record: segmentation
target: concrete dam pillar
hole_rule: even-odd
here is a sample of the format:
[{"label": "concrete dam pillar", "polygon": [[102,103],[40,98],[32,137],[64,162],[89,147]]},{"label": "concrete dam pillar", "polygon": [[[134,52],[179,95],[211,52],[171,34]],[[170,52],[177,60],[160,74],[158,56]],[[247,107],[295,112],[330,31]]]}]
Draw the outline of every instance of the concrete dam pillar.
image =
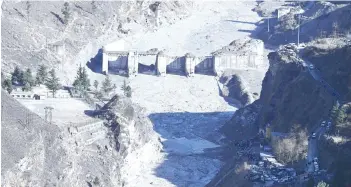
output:
[{"label": "concrete dam pillar", "polygon": [[189,53],[188,52],[185,56],[185,72],[187,76],[194,76],[195,72],[195,67],[197,63],[198,65],[197,60],[199,60],[195,58],[195,56]]},{"label": "concrete dam pillar", "polygon": [[138,56],[137,52],[130,52],[128,53],[127,68],[128,72],[128,76],[132,76],[137,74],[138,73],[138,69],[139,55]]},{"label": "concrete dam pillar", "polygon": [[108,74],[108,60],[109,56],[104,47],[103,48],[102,63],[102,73],[107,74]]},{"label": "concrete dam pillar", "polygon": [[156,65],[156,71],[157,75],[164,76],[166,75],[167,69],[167,64],[168,58],[163,52],[159,52],[157,56]]},{"label": "concrete dam pillar", "polygon": [[160,26],[160,21],[158,20],[160,20],[159,16],[160,18],[160,10],[158,5],[155,12],[156,25],[157,27]]},{"label": "concrete dam pillar", "polygon": [[223,72],[223,68],[221,68],[221,56],[219,55],[214,55],[213,58],[213,72],[216,76],[220,76]]}]

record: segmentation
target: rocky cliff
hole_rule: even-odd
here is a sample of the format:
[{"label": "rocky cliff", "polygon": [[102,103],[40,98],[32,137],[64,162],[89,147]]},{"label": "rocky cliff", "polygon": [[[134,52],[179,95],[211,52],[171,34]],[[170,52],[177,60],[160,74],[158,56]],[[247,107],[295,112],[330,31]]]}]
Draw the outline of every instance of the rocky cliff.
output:
[{"label": "rocky cliff", "polygon": [[[297,49],[292,46],[282,46],[279,50],[268,55],[269,61],[269,68],[262,83],[262,90],[259,99],[252,104],[237,111],[230,122],[224,128],[237,128],[236,124],[256,126],[263,126],[269,122],[272,126],[274,131],[286,132],[295,124],[299,124],[311,130],[317,125],[322,118],[327,118],[333,105],[337,99],[342,100],[345,102],[350,100],[349,88],[351,71],[350,56],[350,51],[351,47],[344,42],[337,45],[332,45],[331,40],[327,40],[322,43],[329,41],[330,45],[326,48],[318,42],[311,43],[310,46],[300,51],[301,55],[298,55]],[[334,97],[330,91],[324,85],[321,80],[325,81],[341,95],[341,98]],[[306,59],[316,66],[315,70],[311,72],[308,68],[301,65]],[[227,134],[231,133],[227,130]]]}]

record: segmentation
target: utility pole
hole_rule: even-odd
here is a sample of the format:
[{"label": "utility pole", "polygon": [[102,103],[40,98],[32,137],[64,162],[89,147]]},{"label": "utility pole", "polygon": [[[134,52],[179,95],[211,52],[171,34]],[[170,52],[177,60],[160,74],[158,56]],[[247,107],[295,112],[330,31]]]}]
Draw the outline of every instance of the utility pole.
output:
[{"label": "utility pole", "polygon": [[268,27],[267,30],[269,34],[270,31],[270,17],[268,17]]},{"label": "utility pole", "polygon": [[52,119],[52,113],[53,107],[48,106],[44,108],[45,110],[45,121],[50,123],[51,125]]}]

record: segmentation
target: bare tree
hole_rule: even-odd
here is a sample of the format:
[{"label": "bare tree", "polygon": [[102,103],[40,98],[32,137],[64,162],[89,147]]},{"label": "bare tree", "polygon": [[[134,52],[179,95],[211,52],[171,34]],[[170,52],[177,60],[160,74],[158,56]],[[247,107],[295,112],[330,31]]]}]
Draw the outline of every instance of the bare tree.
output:
[{"label": "bare tree", "polygon": [[277,141],[273,142],[272,146],[273,148],[274,153],[277,155],[277,159],[283,163],[294,163],[294,162],[304,158],[306,156],[308,143],[306,129],[296,128],[298,127],[293,127],[293,128],[289,136],[282,138]]}]

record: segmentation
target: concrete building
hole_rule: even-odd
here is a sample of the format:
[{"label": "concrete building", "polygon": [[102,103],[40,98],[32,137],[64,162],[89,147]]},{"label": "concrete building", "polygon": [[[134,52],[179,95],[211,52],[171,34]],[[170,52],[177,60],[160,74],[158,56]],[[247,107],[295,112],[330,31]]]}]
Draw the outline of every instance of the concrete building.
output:
[{"label": "concrete building", "polygon": [[[40,86],[33,87],[31,91],[21,91],[23,90],[19,87],[16,88],[16,90],[12,91],[10,95],[15,98],[20,99],[29,99],[42,100],[48,98],[52,98],[52,92],[45,87],[44,85],[40,85]],[[70,98],[71,96],[68,90],[64,90],[62,89],[57,91],[55,95],[55,98]]]}]

